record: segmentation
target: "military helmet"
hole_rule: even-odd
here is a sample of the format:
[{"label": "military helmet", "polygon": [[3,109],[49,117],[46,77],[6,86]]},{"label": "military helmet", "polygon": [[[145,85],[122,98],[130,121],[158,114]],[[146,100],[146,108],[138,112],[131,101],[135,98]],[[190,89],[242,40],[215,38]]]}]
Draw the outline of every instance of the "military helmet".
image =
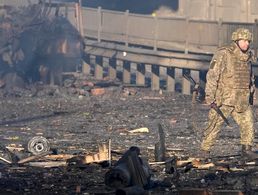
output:
[{"label": "military helmet", "polygon": [[253,36],[251,32],[247,29],[243,28],[239,28],[234,32],[232,34],[232,39],[233,41],[237,41],[242,39],[244,40],[253,41]]}]

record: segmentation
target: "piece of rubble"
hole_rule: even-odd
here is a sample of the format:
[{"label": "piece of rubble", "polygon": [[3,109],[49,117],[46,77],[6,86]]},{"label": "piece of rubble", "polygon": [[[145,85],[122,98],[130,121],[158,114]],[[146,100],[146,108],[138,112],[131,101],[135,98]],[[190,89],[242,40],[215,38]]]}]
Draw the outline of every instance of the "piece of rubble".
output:
[{"label": "piece of rubble", "polygon": [[99,163],[101,162],[108,161],[110,162],[111,158],[111,152],[109,150],[111,149],[106,145],[108,144],[99,144],[99,152],[95,154],[91,155],[75,156],[69,159],[67,159],[68,163],[73,164],[71,163],[82,164]]},{"label": "piece of rubble", "polygon": [[96,96],[103,95],[105,93],[105,89],[103,88],[92,88],[94,89],[90,89],[92,90],[90,91],[92,95]]},{"label": "piece of rubble", "polygon": [[65,161],[49,161],[45,162],[29,162],[28,164],[29,166],[38,167],[49,168],[54,167],[67,166],[67,162]]},{"label": "piece of rubble", "polygon": [[132,130],[127,131],[130,133],[149,133],[149,129],[146,127],[141,127],[143,128],[139,128]]},{"label": "piece of rubble", "polygon": [[96,154],[90,155],[86,155],[84,161],[85,165],[86,164],[94,162],[99,162],[108,161],[109,159],[109,150],[106,144],[101,144],[103,145],[99,145],[99,152]]},{"label": "piece of rubble", "polygon": [[115,168],[110,169],[105,175],[105,184],[110,187],[117,189],[121,188],[125,188],[134,186],[138,186],[144,188],[145,188],[150,184],[151,172],[148,163],[142,159],[139,155],[140,154],[140,150],[138,147],[132,146],[129,150],[125,152],[125,153],[117,162],[114,167]]}]

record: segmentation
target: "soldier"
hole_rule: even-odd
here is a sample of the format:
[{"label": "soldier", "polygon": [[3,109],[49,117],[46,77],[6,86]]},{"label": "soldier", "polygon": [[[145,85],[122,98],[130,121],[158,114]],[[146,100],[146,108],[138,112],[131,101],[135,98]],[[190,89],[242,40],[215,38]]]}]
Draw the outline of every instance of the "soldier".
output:
[{"label": "soldier", "polygon": [[[254,135],[254,126],[253,115],[250,103],[250,97],[254,92],[254,76],[252,75],[251,64],[254,60],[252,53],[249,48],[249,45],[253,38],[252,34],[248,29],[240,28],[232,33],[232,43],[227,46],[219,48],[215,53],[211,61],[209,70],[207,74],[207,81],[205,89],[206,96],[205,97],[206,103],[210,105],[216,105],[222,112],[226,118],[230,116],[236,121],[240,128],[240,133],[242,149],[242,156],[247,157],[251,151],[251,147],[253,143]],[[209,114],[209,120],[208,125],[204,132],[204,137],[201,146],[201,157],[208,157],[211,147],[214,143],[224,121],[215,109],[210,109]]]}]

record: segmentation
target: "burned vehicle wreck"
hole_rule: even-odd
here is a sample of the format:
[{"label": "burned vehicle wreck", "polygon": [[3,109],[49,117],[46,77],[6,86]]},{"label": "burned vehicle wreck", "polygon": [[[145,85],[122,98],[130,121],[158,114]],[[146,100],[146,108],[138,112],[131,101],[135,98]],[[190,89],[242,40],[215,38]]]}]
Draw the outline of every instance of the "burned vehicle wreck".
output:
[{"label": "burned vehicle wreck", "polygon": [[16,8],[11,6],[4,6],[1,10],[1,30],[0,28],[1,38],[0,42],[1,46],[1,63],[0,70],[2,87],[9,88],[16,85],[19,87],[40,81],[46,84],[53,84],[62,85],[62,73],[67,69],[66,71],[74,71],[75,67],[80,67],[83,48],[83,40],[78,31],[59,11],[58,7],[53,8],[45,5],[43,2],[39,4],[33,4],[29,6]]}]

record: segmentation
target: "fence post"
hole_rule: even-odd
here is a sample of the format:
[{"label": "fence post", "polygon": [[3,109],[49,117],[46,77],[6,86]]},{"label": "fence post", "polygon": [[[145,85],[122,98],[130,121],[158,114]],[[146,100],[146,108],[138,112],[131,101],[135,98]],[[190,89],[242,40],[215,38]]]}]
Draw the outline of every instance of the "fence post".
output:
[{"label": "fence post", "polygon": [[258,55],[257,53],[257,49],[258,45],[257,47],[258,41],[258,19],[255,19],[253,36],[254,34],[253,40],[254,38],[253,42],[254,41],[253,45],[254,47],[254,53],[256,59]]},{"label": "fence post", "polygon": [[175,79],[175,68],[173,67],[168,67],[167,70],[167,79],[166,83],[167,81],[167,86],[166,90],[172,92],[176,91],[175,90],[175,82],[176,84]]},{"label": "fence post", "polygon": [[101,42],[101,38],[102,24],[102,18],[101,7],[98,7],[98,42]]},{"label": "fence post", "polygon": [[126,27],[125,25],[125,46],[128,46],[128,44],[129,46],[128,41],[129,43],[128,36],[129,31],[128,33],[129,29],[129,10],[126,10],[125,15],[125,21],[126,19],[125,23]]},{"label": "fence post", "polygon": [[89,75],[90,73],[91,68],[90,63],[90,55],[88,54],[84,54],[84,56],[82,62],[82,73],[86,75]]},{"label": "fence post", "polygon": [[160,89],[160,85],[159,70],[159,66],[157,65],[151,65],[151,89],[154,90],[158,90]]},{"label": "fence post", "polygon": [[154,31],[154,47],[153,47],[155,52],[156,50],[157,52],[157,45],[158,31],[158,20],[157,16],[154,16],[154,25],[155,23],[154,28],[155,28]]},{"label": "fence post", "polygon": [[[182,92],[183,94],[190,95],[191,93],[191,85],[190,81],[189,81],[184,77],[183,76],[182,84]],[[190,70],[188,69],[183,69],[182,72],[183,75],[186,74],[190,74]]]},{"label": "fence post", "polygon": [[130,71],[131,67],[131,63],[128,61],[123,61],[123,83],[125,83],[130,84],[131,82],[131,75]]},{"label": "fence post", "polygon": [[78,32],[81,32],[80,29],[79,12],[79,7],[78,3],[75,3],[75,21],[76,25],[75,23]]},{"label": "fence post", "polygon": [[141,63],[138,63],[137,65],[136,80],[136,84],[139,85],[145,85],[145,70],[146,72],[145,68],[145,64]]},{"label": "fence post", "polygon": [[207,71],[201,70],[199,72],[200,86],[204,88],[202,89],[205,89],[206,79],[206,77]]},{"label": "fence post", "polygon": [[103,79],[103,57],[101,56],[96,56],[95,63],[95,74],[94,74],[96,79]]},{"label": "fence post", "polygon": [[83,24],[82,9],[82,0],[79,0],[79,19],[80,33],[81,36],[84,37],[84,28]]},{"label": "fence post", "polygon": [[116,79],[116,72],[117,74],[116,69],[116,64],[117,62],[115,58],[110,58],[109,60],[108,75],[110,79]]},{"label": "fence post", "polygon": [[187,15],[186,19],[185,24],[186,22],[186,31],[185,35],[186,33],[185,46],[185,52],[184,50],[185,54],[188,54],[189,46],[189,32],[190,34],[189,29],[189,18]]},{"label": "fence post", "polygon": [[221,47],[224,41],[223,38],[223,36],[222,31],[223,33],[222,28],[222,18],[219,18],[218,25],[218,47]]}]

